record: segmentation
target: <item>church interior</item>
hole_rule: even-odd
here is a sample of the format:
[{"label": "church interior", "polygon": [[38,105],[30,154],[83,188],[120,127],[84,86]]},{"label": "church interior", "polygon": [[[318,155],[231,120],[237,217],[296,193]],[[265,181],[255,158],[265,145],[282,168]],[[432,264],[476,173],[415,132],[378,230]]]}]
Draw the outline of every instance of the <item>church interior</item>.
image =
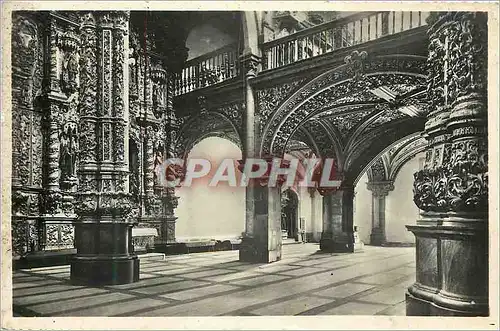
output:
[{"label": "church interior", "polygon": [[[488,17],[485,12],[338,11],[131,11],[14,11],[12,18],[12,194],[11,223],[14,316],[201,316],[340,315],[488,316],[488,111],[487,107]],[[168,158],[242,161],[269,156],[283,160],[334,159],[339,187],[208,186],[201,182],[191,186],[164,187],[159,183],[157,167]],[[172,172],[175,178],[184,179],[184,167]]]}]

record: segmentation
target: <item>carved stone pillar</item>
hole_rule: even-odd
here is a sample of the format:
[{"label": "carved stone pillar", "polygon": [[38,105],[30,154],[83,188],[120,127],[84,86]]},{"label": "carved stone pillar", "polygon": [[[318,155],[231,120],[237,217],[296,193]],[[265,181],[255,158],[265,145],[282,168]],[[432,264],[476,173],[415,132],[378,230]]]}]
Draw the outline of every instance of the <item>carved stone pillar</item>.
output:
[{"label": "carved stone pillar", "polygon": [[269,187],[268,182],[272,159],[268,159],[268,166],[266,174],[257,180],[251,181],[247,187],[252,187],[250,197],[247,189],[247,200],[249,199],[253,202],[252,209],[253,217],[249,225],[247,215],[247,219],[246,230],[242,239],[239,251],[239,257],[240,261],[256,263],[268,263],[277,261],[281,259],[282,238],[281,235],[281,196],[280,181],[278,178],[278,185],[274,187]]},{"label": "carved stone pillar", "polygon": [[380,182],[368,182],[367,185],[368,190],[372,191],[372,231],[370,237],[370,244],[379,246],[383,245],[386,241],[385,217],[386,205],[386,198],[390,191],[394,190],[394,186],[392,181],[384,181]]},{"label": "carved stone pillar", "polygon": [[342,187],[338,190],[318,190],[323,197],[323,228],[320,241],[320,250],[328,252],[354,252],[362,249],[362,243],[355,239],[353,220],[353,205],[354,191],[352,187]]},{"label": "carved stone pillar", "polygon": [[[273,236],[272,230],[276,225],[275,215],[276,202],[280,206],[280,194],[274,189],[260,187],[249,184],[246,188],[246,194],[245,233],[240,250],[240,260],[251,262],[272,262],[281,259],[281,230],[279,229],[276,240],[276,244],[268,245],[268,236]],[[260,58],[256,55],[249,52],[241,56],[240,61],[245,74],[245,99],[246,105],[244,134],[245,132],[244,149],[244,160],[257,157],[258,153],[256,146],[256,123],[254,93],[250,80],[256,76],[259,68]],[[280,217],[280,212],[277,220],[279,228],[281,226]],[[270,222],[271,228],[266,228],[266,222]]]},{"label": "carved stone pillar", "polygon": [[77,249],[77,255],[71,263],[71,279],[73,283],[90,284],[121,284],[139,281],[139,261],[133,250],[131,239],[133,221],[129,218],[131,207],[128,183],[128,130],[127,126],[128,110],[127,104],[128,90],[127,78],[128,72],[128,65],[126,61],[128,50],[128,12],[100,12],[96,14],[88,12],[81,14],[80,96],[80,147],[79,184],[75,209],[78,216],[75,226],[75,245]]},{"label": "carved stone pillar", "polygon": [[428,21],[430,27],[428,31],[430,41],[428,58],[429,70],[428,96],[434,109],[429,115],[425,130],[428,141],[426,162],[424,169],[414,174],[414,202],[423,211],[416,225],[406,227],[416,235],[416,283],[409,288],[407,294],[407,315],[436,315],[479,316],[488,315],[488,220],[487,147],[487,17],[485,13],[444,12],[431,14]]},{"label": "carved stone pillar", "polygon": [[73,205],[77,182],[76,173],[76,167],[78,156],[78,80],[79,72],[78,55],[80,43],[78,32],[78,22],[65,21],[49,12],[47,18],[48,22],[47,29],[46,52],[49,62],[43,94],[43,101],[45,105],[47,118],[47,189],[44,204],[44,213],[41,219],[42,223],[42,230],[41,247],[45,250],[51,250],[65,248],[72,248],[74,244],[74,228],[72,223],[75,218]]}]

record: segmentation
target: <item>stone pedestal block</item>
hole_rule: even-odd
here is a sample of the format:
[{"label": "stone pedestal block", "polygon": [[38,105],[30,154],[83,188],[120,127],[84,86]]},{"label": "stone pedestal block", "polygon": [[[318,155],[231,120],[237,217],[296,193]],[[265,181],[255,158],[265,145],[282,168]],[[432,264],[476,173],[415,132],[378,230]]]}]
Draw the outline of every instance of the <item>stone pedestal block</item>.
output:
[{"label": "stone pedestal block", "polygon": [[106,223],[101,220],[100,224],[92,223],[83,223],[77,222],[75,226],[75,243],[78,253],[71,261],[71,282],[75,284],[104,285],[121,284],[139,281],[139,261],[137,257],[133,252],[133,248],[131,244],[131,224],[123,223],[113,223],[110,220]]},{"label": "stone pedestal block", "polygon": [[352,190],[347,189],[341,191],[331,192],[323,196],[323,230],[320,241],[320,250],[327,252],[351,252],[360,251],[362,247],[359,237],[355,234],[352,222],[353,208],[353,197]]},{"label": "stone pedestal block", "polygon": [[281,200],[279,188],[261,187],[254,187],[249,191],[253,194],[249,197],[247,189],[247,198],[253,198],[254,202],[254,217],[251,224],[247,224],[247,231],[242,239],[239,252],[239,257],[240,261],[256,263],[268,263],[280,260],[281,258],[282,239],[281,234]]},{"label": "stone pedestal block", "polygon": [[373,245],[377,246],[381,246],[386,242],[386,238],[384,229],[378,228],[374,228],[373,227],[372,232],[370,235],[370,244]]},{"label": "stone pedestal block", "polygon": [[464,316],[488,316],[488,238],[484,219],[476,219],[460,217],[447,217],[425,224],[419,224],[406,227],[416,235],[416,272],[416,282],[408,289],[407,298],[407,315]]}]

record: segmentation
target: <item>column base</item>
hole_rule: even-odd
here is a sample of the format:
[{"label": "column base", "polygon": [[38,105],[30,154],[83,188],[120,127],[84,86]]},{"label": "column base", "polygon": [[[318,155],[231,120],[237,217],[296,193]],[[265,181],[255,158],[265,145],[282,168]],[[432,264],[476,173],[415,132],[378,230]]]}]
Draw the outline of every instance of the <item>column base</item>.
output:
[{"label": "column base", "polygon": [[364,251],[363,250],[364,243],[360,241],[353,238],[353,234],[344,233],[341,235],[336,235],[332,238],[324,238],[320,239],[320,250],[326,252],[337,253],[351,253]]},{"label": "column base", "polygon": [[448,307],[444,307],[430,300],[418,298],[407,291],[406,296],[406,316],[449,316],[470,317],[489,316],[488,308],[487,305],[478,307],[472,310],[468,310],[464,309],[463,305],[459,303],[458,304],[463,309]]},{"label": "column base", "polygon": [[71,262],[71,270],[70,279],[72,284],[79,285],[112,285],[133,283],[139,281],[139,260],[137,256],[131,255],[132,256],[120,257],[88,257],[76,256]]},{"label": "column base", "polygon": [[376,229],[372,229],[372,233],[370,235],[370,245],[378,246],[382,246],[386,241],[385,234],[382,229],[374,228]]},{"label": "column base", "polygon": [[260,240],[256,238],[244,237],[241,242],[239,250],[239,261],[243,262],[258,263],[269,263],[281,260],[281,247],[276,250],[269,250],[267,241]]}]

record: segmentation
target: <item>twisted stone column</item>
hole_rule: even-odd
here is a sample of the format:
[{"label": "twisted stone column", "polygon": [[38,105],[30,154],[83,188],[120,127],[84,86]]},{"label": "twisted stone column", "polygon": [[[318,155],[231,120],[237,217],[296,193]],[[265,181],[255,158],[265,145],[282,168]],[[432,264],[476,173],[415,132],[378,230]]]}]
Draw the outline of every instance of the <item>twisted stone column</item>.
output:
[{"label": "twisted stone column", "polygon": [[433,107],[428,119],[425,130],[428,141],[425,168],[414,175],[414,202],[422,211],[422,217],[415,226],[406,226],[416,237],[416,282],[407,291],[407,315],[442,315],[469,316],[488,315],[488,214],[487,153],[487,17],[485,13],[463,12],[433,13],[429,19],[429,74],[428,97]]},{"label": "twisted stone column", "polygon": [[123,79],[129,75],[126,60],[128,21],[128,12],[100,12],[96,14],[88,12],[81,15],[80,98],[80,151],[79,184],[75,208],[78,218],[75,224],[75,245],[77,249],[77,255],[71,263],[71,281],[75,283],[88,284],[119,284],[139,281],[139,261],[133,251],[131,240],[131,229],[134,223],[129,217],[132,208],[128,191],[128,149],[127,126],[128,110],[127,106],[128,80]]}]

